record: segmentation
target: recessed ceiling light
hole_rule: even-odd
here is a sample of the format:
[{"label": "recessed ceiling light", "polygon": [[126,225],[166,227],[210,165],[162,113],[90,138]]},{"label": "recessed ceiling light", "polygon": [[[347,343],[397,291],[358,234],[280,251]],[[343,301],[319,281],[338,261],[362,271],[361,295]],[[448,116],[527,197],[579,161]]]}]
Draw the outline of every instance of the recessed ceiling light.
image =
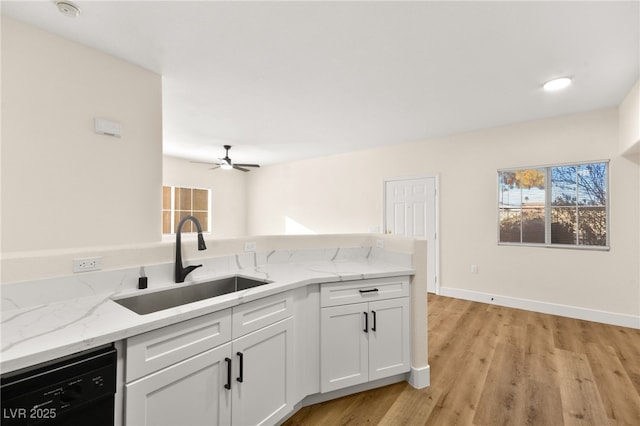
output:
[{"label": "recessed ceiling light", "polygon": [[542,86],[545,91],[555,91],[563,89],[567,87],[571,84],[572,80],[570,77],[562,77],[551,80],[547,82]]},{"label": "recessed ceiling light", "polygon": [[60,13],[68,17],[74,18],[80,15],[80,8],[71,2],[67,1],[56,1],[56,5]]}]

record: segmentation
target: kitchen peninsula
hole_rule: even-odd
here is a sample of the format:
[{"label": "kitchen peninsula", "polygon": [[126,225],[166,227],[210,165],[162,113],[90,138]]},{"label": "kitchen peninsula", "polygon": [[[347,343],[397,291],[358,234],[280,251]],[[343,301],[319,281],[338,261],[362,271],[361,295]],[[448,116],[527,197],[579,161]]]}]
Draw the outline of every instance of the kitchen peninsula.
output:
[{"label": "kitchen peninsula", "polygon": [[[129,340],[188,324],[221,312],[238,313],[245,306],[281,298],[288,299],[277,322],[289,318],[291,326],[287,337],[291,342],[289,381],[286,387],[287,402],[269,424],[295,412],[294,408],[338,396],[335,392],[349,393],[405,379],[417,387],[428,386],[428,366],[426,362],[426,335],[415,331],[426,327],[426,302],[422,268],[418,267],[421,242],[388,237],[346,235],[307,237],[259,237],[256,252],[232,253],[231,247],[242,247],[245,240],[227,240],[208,244],[213,248],[214,256],[197,258],[195,252],[186,247],[185,262],[202,263],[203,267],[193,272],[184,284],[172,283],[172,263],[145,264],[150,288],[137,290],[139,267],[126,267],[92,273],[3,284],[2,341],[2,372],[8,372],[112,342],[119,348],[118,392],[115,407],[122,406],[123,398],[135,393],[133,386],[125,393],[124,386],[130,386],[128,376],[135,381],[149,372],[132,375],[134,368],[122,355],[132,356],[132,349],[123,350]],[[362,300],[343,300],[338,303],[325,298],[325,292],[360,287],[356,296],[372,305],[377,299],[405,299],[396,312],[406,311],[407,323],[404,333],[406,367],[400,366],[356,380],[360,386],[350,386],[352,382],[320,378],[320,372],[329,369],[326,363],[321,369],[321,330],[328,329],[329,325],[321,326],[324,316],[343,306],[353,307]],[[155,292],[232,275],[237,275],[269,282],[264,285],[139,316],[113,300],[143,292]],[[364,313],[372,334],[383,319],[383,306],[373,305]],[[357,305],[358,323],[363,314]],[[338,322],[338,334],[346,332]],[[193,356],[205,350],[195,348]],[[384,243],[387,249],[378,248]],[[380,294],[368,294],[374,290]],[[234,336],[237,328],[234,321]]]}]

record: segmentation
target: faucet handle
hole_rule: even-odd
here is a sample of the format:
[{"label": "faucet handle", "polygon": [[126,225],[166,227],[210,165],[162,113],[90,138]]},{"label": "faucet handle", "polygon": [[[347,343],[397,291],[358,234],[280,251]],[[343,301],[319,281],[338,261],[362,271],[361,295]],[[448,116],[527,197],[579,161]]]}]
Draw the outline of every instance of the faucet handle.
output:
[{"label": "faucet handle", "polygon": [[195,269],[204,266],[201,264],[197,265],[190,265],[184,268],[184,277],[185,277]]}]

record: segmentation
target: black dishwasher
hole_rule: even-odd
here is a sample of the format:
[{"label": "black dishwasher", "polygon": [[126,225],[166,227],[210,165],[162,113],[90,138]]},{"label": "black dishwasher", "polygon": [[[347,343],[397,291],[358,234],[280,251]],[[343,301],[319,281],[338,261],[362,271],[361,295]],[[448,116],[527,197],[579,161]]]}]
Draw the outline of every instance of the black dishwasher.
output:
[{"label": "black dishwasher", "polygon": [[116,351],[112,344],[68,356],[21,370],[5,374],[0,380],[1,410],[1,422],[2,426],[25,425],[58,426],[114,426],[114,398],[116,387]]}]

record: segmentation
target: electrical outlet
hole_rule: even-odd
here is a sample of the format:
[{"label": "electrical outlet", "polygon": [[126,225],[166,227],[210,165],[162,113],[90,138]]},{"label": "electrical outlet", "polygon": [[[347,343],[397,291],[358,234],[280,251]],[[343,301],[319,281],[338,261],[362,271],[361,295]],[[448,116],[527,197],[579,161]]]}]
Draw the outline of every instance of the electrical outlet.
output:
[{"label": "electrical outlet", "polygon": [[74,273],[93,271],[101,270],[102,263],[101,265],[102,257],[91,257],[93,258],[73,259],[72,264],[72,269]]},{"label": "electrical outlet", "polygon": [[247,252],[255,252],[256,250],[256,243],[254,242],[245,242],[244,245],[244,251]]},{"label": "electrical outlet", "polygon": [[472,264],[471,267],[471,273],[473,274],[477,274],[478,272],[478,265],[474,264]]},{"label": "electrical outlet", "polygon": [[382,248],[380,249],[384,248],[384,240],[380,239],[379,239],[375,241],[376,245],[376,248]]}]

